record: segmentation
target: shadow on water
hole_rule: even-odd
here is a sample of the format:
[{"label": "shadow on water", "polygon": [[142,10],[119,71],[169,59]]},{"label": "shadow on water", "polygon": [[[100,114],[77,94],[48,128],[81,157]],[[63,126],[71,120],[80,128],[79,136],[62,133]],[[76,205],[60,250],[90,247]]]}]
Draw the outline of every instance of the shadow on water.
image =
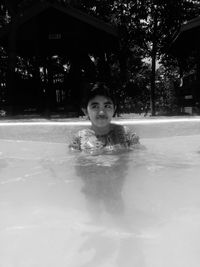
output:
[{"label": "shadow on water", "polygon": [[8,164],[6,160],[7,159],[1,158],[0,159],[0,171],[5,168],[6,168]]},{"label": "shadow on water", "polygon": [[132,152],[117,151],[91,155],[85,154],[80,154],[77,158],[76,167],[76,175],[81,178],[82,184],[81,192],[85,197],[88,210],[92,220],[91,225],[96,226],[96,231],[88,231],[83,233],[84,241],[80,248],[79,253],[91,253],[89,261],[81,265],[82,267],[105,266],[109,263],[112,264],[108,266],[128,267],[133,265],[143,267],[144,266],[144,256],[141,247],[141,241],[132,233],[127,230],[123,221],[125,210],[125,206],[123,196],[123,189],[129,168]]},{"label": "shadow on water", "polygon": [[76,174],[80,177],[83,184],[81,191],[84,195],[87,202],[89,208],[93,215],[95,214],[99,216],[105,212],[111,215],[123,214],[124,210],[124,206],[122,194],[123,186],[125,181],[128,168],[129,154],[131,153],[124,153],[117,152],[113,153],[107,153],[92,155],[80,155],[77,160],[76,167]]}]

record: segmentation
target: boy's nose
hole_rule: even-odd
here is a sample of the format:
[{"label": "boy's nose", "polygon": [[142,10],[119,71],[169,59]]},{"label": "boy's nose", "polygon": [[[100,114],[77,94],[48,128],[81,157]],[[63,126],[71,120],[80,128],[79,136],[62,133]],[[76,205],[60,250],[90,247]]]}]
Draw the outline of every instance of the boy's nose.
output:
[{"label": "boy's nose", "polygon": [[101,115],[106,113],[105,112],[104,108],[101,108],[99,111],[100,116]]}]

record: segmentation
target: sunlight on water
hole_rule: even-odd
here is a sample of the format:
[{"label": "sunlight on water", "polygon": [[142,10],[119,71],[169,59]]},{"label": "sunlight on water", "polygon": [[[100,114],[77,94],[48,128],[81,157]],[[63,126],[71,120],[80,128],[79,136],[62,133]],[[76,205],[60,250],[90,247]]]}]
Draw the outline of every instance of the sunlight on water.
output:
[{"label": "sunlight on water", "polygon": [[100,155],[91,155],[69,152],[66,143],[57,143],[41,141],[25,140],[0,139],[0,266],[5,267],[67,267],[159,267],[198,267],[200,263],[200,181],[199,177],[200,169],[200,135],[173,136],[156,138],[141,137],[141,142],[145,148],[139,148],[131,152],[107,153]]}]

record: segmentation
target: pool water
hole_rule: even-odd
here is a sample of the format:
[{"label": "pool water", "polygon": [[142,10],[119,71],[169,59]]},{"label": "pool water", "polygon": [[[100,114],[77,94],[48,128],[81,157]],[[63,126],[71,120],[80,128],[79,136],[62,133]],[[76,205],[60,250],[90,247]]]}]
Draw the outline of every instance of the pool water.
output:
[{"label": "pool water", "polygon": [[130,152],[112,153],[97,155],[89,155],[69,151],[67,145],[71,135],[83,126],[70,126],[66,124],[25,124],[20,125],[12,124],[0,126],[0,267],[67,267],[136,267],[196,267],[200,265],[200,181],[199,177],[200,169],[200,130],[199,122],[177,122],[171,122],[146,124],[142,123],[130,125],[140,136],[143,147]]}]

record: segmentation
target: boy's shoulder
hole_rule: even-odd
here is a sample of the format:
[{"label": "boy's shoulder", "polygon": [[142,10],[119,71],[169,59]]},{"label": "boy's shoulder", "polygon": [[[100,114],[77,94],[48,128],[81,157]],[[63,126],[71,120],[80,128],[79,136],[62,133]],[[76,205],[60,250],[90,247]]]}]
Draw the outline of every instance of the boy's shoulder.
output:
[{"label": "boy's shoulder", "polygon": [[121,132],[125,132],[125,127],[122,125],[114,123],[111,124],[112,128],[112,131],[116,131],[117,133],[117,131]]},{"label": "boy's shoulder", "polygon": [[117,124],[114,126],[116,130],[116,133],[119,133],[119,135],[123,136],[128,144],[129,145],[138,144],[139,142],[139,137],[132,128],[131,128],[127,126],[120,125],[118,124],[117,126]]},{"label": "boy's shoulder", "polygon": [[117,136],[117,139],[119,143],[124,144],[128,147],[135,147],[136,144],[140,144],[139,139],[139,137],[134,131],[131,127],[126,126],[117,124],[113,124],[113,128],[115,130],[113,131],[115,136]]},{"label": "boy's shoulder", "polygon": [[83,129],[79,130],[77,134],[79,138],[91,137],[91,136],[95,135],[95,133],[92,129],[88,128]]},{"label": "boy's shoulder", "polygon": [[128,127],[123,125],[113,123],[112,126],[112,130],[116,131],[114,132],[119,132],[119,133],[127,135],[128,134],[134,134],[134,131]]},{"label": "boy's shoulder", "polygon": [[83,144],[87,142],[87,140],[91,138],[93,135],[94,137],[94,131],[88,128],[84,129],[82,129],[76,132],[73,136],[69,145],[69,147],[73,150],[82,150],[82,148]]}]

